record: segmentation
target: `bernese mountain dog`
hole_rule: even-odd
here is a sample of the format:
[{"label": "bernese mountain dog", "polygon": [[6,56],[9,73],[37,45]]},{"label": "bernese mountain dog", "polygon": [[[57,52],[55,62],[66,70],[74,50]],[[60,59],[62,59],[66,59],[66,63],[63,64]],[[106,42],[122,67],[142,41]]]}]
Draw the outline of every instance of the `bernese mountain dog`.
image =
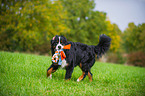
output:
[{"label": "bernese mountain dog", "polygon": [[[52,57],[55,52],[56,49],[61,49],[66,45],[71,44],[71,48],[69,49],[64,50],[65,55],[66,53],[66,58],[67,66],[65,67],[66,71],[65,78],[66,80],[70,80],[71,78],[72,73],[74,69],[74,67],[78,66],[80,67],[82,71],[82,75],[77,79],[78,82],[82,80],[87,76],[89,77],[89,81],[91,81],[93,80],[91,71],[91,67],[94,65],[95,61],[95,56],[97,53],[97,58],[101,57],[109,48],[111,43],[111,38],[105,35],[105,34],[101,34],[99,38],[99,42],[98,45],[94,46],[95,45],[88,45],[77,42],[75,42],[67,41],[67,40],[64,36],[60,36],[56,35],[51,41],[51,47]],[[57,64],[52,62],[51,66],[47,69],[47,76],[48,78],[52,78],[52,73],[53,73],[61,66]]]}]

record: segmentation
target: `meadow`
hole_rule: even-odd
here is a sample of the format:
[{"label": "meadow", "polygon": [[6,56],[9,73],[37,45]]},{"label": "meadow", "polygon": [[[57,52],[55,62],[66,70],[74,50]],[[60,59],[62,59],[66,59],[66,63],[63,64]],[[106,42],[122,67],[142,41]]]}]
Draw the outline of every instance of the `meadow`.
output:
[{"label": "meadow", "polygon": [[81,69],[78,67],[75,68],[70,81],[66,81],[64,80],[65,74],[65,70],[60,69],[52,75],[52,79],[50,79],[46,78],[46,71],[49,66],[50,66],[51,62],[51,57],[47,56],[41,56],[28,54],[20,53],[0,52],[0,96],[6,96],[11,95],[9,96],[19,95],[23,96],[28,95],[33,95],[37,96],[42,95],[50,95],[54,96],[58,95],[62,96],[81,96],[112,95],[125,95],[127,96],[132,95],[145,96],[145,68],[131,66],[127,66],[119,64],[104,63],[100,62],[96,62],[94,66],[92,68],[93,77],[93,81],[89,83],[89,80],[87,76],[83,81],[79,82],[77,82],[77,78],[82,74]]}]

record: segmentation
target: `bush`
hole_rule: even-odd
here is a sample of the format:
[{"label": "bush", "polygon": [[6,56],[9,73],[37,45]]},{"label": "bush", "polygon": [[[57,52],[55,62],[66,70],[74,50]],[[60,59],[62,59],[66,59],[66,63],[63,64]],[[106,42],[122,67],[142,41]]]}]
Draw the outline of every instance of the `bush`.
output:
[{"label": "bush", "polygon": [[126,60],[122,54],[123,53],[118,52],[116,53],[108,53],[107,58],[107,62],[116,63],[120,64],[124,64],[126,61]]},{"label": "bush", "polygon": [[116,63],[118,60],[117,55],[114,53],[110,53],[108,54],[107,55],[107,62]]},{"label": "bush", "polygon": [[134,52],[129,54],[128,57],[128,64],[130,64],[136,66],[145,67],[145,52],[144,52],[138,51],[140,52]]},{"label": "bush", "polygon": [[47,42],[40,45],[37,45],[35,46],[33,51],[35,52],[39,52],[39,54],[49,54],[50,55],[51,54],[50,43]]}]

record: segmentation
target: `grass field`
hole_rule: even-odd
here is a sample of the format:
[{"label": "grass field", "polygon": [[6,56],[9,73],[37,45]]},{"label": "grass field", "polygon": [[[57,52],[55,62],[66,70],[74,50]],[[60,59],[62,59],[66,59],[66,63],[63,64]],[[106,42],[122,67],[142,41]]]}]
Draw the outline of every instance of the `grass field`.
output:
[{"label": "grass field", "polygon": [[85,81],[77,82],[76,81],[77,79],[82,73],[78,66],[74,70],[71,80],[67,82],[67,81],[64,80],[65,74],[65,70],[63,70],[59,69],[55,74],[54,72],[52,79],[50,79],[46,78],[46,71],[49,66],[50,66],[51,62],[51,57],[45,56],[39,56],[27,54],[18,53],[0,52],[0,96],[5,95],[3,96],[11,95],[9,96],[18,95],[23,95],[21,96],[30,95],[51,95],[53,96],[58,95],[69,96],[74,95],[79,96],[84,95],[82,96],[111,95],[125,95],[127,96],[132,95],[145,96],[145,68],[136,67],[130,66],[119,65],[106,63],[96,62],[94,66],[92,68],[93,78],[93,82],[89,82],[89,80],[87,76],[84,80]]}]

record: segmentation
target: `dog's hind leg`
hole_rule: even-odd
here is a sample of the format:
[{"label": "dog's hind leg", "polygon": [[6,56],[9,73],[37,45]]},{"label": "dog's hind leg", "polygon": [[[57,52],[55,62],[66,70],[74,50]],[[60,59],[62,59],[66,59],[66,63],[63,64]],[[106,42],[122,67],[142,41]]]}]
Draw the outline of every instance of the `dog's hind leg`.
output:
[{"label": "dog's hind leg", "polygon": [[88,76],[88,72],[83,71],[82,68],[82,64],[80,63],[79,67],[80,67],[82,71],[82,75],[77,79],[77,83],[78,82],[82,80],[86,77],[87,74]]},{"label": "dog's hind leg", "polygon": [[89,71],[91,70],[90,67],[86,66],[83,66],[81,62],[79,66],[80,67],[82,71],[82,75],[77,79],[77,83],[78,82],[82,80],[86,77],[87,74],[89,78],[89,80],[91,83],[93,79],[92,77],[92,73]]},{"label": "dog's hind leg", "polygon": [[89,81],[92,82],[93,78],[92,79],[93,74],[89,71],[88,73]]},{"label": "dog's hind leg", "polygon": [[86,72],[82,72],[82,75],[77,79],[77,83],[78,82],[84,79],[88,73]]}]

